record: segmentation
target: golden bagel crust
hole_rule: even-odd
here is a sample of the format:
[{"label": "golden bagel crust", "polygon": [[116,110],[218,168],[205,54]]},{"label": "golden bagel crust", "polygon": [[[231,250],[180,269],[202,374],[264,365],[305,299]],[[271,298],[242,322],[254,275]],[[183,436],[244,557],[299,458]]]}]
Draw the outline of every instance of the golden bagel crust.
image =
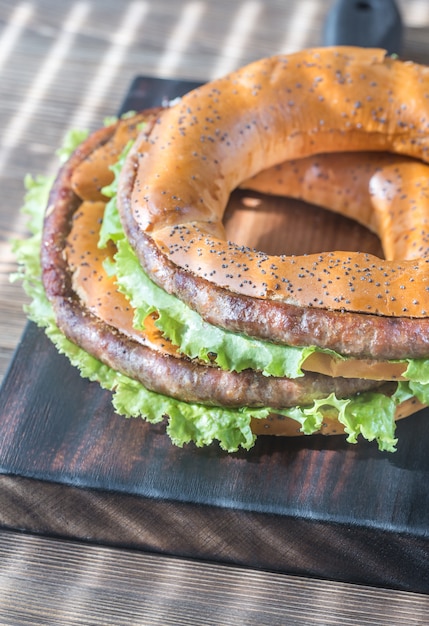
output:
[{"label": "golden bagel crust", "polygon": [[147,129],[157,118],[161,108],[152,108],[129,116],[116,125],[114,134],[107,143],[98,147],[74,169],[71,182],[71,187],[75,194],[84,200],[101,201],[106,199],[102,192],[103,187],[110,184],[113,180],[114,175],[110,167],[115,164],[120,154],[129,141],[134,141],[140,128]]},{"label": "golden bagel crust", "polygon": [[424,258],[429,256],[429,165],[418,160],[389,153],[362,152],[320,154],[290,162],[286,162],[264,171],[242,183],[241,187],[265,193],[298,198],[339,213],[360,223],[377,234],[383,243],[384,257],[388,260]]},{"label": "golden bagel crust", "polygon": [[392,261],[365,254],[338,251],[300,257],[272,256],[238,246],[225,240],[222,218],[231,190],[262,170],[283,162],[321,152],[356,151],[388,151],[428,161],[429,123],[429,69],[423,66],[390,58],[381,50],[341,47],[308,50],[295,54],[264,59],[189,93],[176,105],[163,113],[148,140],[142,141],[130,159],[129,167],[124,176],[124,189],[133,188],[129,202],[120,193],[120,204],[125,228],[149,237],[164,258],[189,274],[230,292],[255,299],[275,301],[298,307],[372,314],[381,316],[426,318],[429,311],[429,259],[422,257],[399,260],[394,248]]}]

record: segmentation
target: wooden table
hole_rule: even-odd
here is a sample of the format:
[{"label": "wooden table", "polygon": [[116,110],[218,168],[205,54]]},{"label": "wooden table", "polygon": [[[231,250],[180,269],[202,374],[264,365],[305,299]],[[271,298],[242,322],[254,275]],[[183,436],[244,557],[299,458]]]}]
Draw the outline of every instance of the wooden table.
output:
[{"label": "wooden table", "polygon": [[[19,285],[9,283],[9,275],[15,268],[9,238],[25,234],[25,221],[18,211],[23,199],[22,181],[27,172],[49,174],[56,166],[54,152],[69,127],[94,128],[118,110],[135,75],[195,81],[205,81],[261,56],[320,44],[323,19],[331,4],[326,0],[281,0],[234,2],[229,0],[136,2],[27,0],[0,2],[0,118],[1,122],[0,173],[1,178],[0,373],[3,378],[27,323],[22,307],[26,299]],[[97,544],[80,536],[78,541],[28,532],[37,527],[36,506],[26,519],[0,531],[0,624],[166,624],[374,624],[429,624],[429,597],[423,594],[351,584],[151,553],[141,550]],[[400,3],[406,24],[402,56],[429,63],[429,3],[405,0]],[[9,505],[30,489],[25,480],[10,480]]]}]

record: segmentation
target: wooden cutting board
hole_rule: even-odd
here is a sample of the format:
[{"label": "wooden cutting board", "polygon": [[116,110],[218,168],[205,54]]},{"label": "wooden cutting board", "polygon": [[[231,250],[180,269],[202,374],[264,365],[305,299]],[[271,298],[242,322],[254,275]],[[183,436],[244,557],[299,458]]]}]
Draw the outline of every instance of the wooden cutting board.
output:
[{"label": "wooden cutting board", "polygon": [[[379,452],[373,443],[347,444],[343,437],[259,438],[252,451],[224,454],[216,444],[201,450],[192,445],[180,449],[172,446],[161,425],[151,426],[139,419],[125,419],[113,414],[109,393],[82,379],[32,322],[28,324],[0,392],[0,526],[9,528],[265,569],[429,593],[429,435],[426,427],[427,409],[398,424],[399,450],[394,454]],[[360,249],[380,254],[378,239],[353,222],[302,203],[241,192],[233,195],[226,219],[228,230],[235,240],[271,252],[299,253],[333,249]],[[122,110],[150,107],[189,90],[194,84],[138,76],[131,88]]]}]

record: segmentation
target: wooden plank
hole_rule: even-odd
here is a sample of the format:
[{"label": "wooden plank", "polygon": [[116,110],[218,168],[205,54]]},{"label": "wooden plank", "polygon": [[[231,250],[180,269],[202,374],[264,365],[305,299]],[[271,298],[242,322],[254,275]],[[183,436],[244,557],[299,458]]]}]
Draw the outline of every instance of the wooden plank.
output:
[{"label": "wooden plank", "polygon": [[[374,444],[347,445],[343,437],[281,438],[261,437],[252,451],[226,455],[215,444],[205,449],[172,447],[162,425],[152,427],[140,420],[126,420],[113,414],[109,393],[83,379],[54,348],[39,329],[29,323],[0,394],[2,422],[0,445],[0,524],[4,527],[100,542],[272,570],[423,592],[429,592],[428,539],[429,500],[427,449],[427,410],[398,424],[399,448],[396,454],[380,453]],[[251,212],[241,193],[235,196],[229,214],[230,226],[238,238],[244,225],[255,224],[253,245],[262,245],[257,219],[269,226],[264,235],[265,244],[298,252],[310,230],[310,247],[349,245],[376,251],[380,243],[365,230],[335,215],[320,215],[315,208],[271,198]],[[188,85],[142,77],[134,82],[124,108],[139,104],[145,107],[176,95]],[[312,231],[309,216],[317,224]]]},{"label": "wooden plank", "polygon": [[173,625],[184,624],[191,626],[199,624],[231,626],[235,624],[293,626],[347,626],[420,626],[428,623],[429,597],[413,593],[399,592],[320,581],[241,568],[202,563],[181,559],[73,542],[67,542],[2,531],[0,535],[0,622],[12,626],[23,626],[39,624],[70,626],[153,624]]}]

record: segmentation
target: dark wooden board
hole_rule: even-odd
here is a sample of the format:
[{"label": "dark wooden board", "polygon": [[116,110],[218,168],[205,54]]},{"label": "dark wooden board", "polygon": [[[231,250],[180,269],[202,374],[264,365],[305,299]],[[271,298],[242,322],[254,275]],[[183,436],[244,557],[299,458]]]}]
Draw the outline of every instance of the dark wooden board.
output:
[{"label": "dark wooden board", "polygon": [[[375,444],[348,445],[342,437],[259,438],[252,451],[224,454],[216,444],[201,450],[192,445],[180,449],[172,446],[161,425],[152,426],[138,419],[128,420],[113,414],[109,393],[81,378],[64,357],[58,355],[41,330],[29,322],[7,374],[0,395],[0,526],[23,530],[286,572],[429,593],[429,460],[426,410],[398,424],[399,450],[394,454],[379,452]],[[301,239],[308,234],[310,248],[360,244],[375,252],[379,241],[355,224],[299,203],[272,199],[261,213],[263,222],[272,226],[253,235],[256,242],[268,247],[302,245]],[[184,92],[193,85],[143,77],[135,79],[123,110],[148,106]],[[227,217],[232,230],[254,218],[246,212],[246,193],[235,194]],[[276,221],[285,215],[292,223],[280,230]]]}]

